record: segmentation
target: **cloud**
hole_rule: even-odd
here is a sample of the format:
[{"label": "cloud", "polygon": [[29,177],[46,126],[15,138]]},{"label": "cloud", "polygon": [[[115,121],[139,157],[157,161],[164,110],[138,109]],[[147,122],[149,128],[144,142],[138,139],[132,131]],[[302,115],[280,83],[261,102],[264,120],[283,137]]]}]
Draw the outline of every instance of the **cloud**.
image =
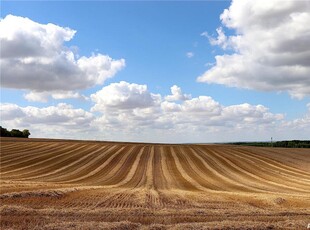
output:
[{"label": "cloud", "polygon": [[[94,122],[103,132],[116,132],[126,133],[127,138],[134,138],[131,140],[143,140],[152,133],[168,132],[173,135],[194,136],[197,138],[198,133],[203,136],[208,133],[210,135],[215,132],[230,132],[233,138],[233,130],[241,130],[246,131],[260,129],[264,130],[275,125],[284,119],[283,114],[272,114],[269,109],[261,105],[242,104],[238,105],[224,106],[209,96],[200,96],[193,98],[182,93],[181,88],[175,85],[171,87],[172,94],[165,97],[149,92],[146,85],[131,84],[126,82],[120,82],[104,87],[96,93],[90,96],[94,104],[91,110],[93,112],[99,112]],[[166,137],[165,141],[173,139],[179,139],[176,137]],[[153,141],[156,140],[160,141],[160,137],[153,137]]]},{"label": "cloud", "polygon": [[28,106],[24,107],[9,103],[2,103],[0,112],[2,121],[2,126],[8,128],[17,128],[21,129],[28,128],[34,137],[73,138],[83,138],[84,134],[91,130],[95,133],[96,127],[91,126],[92,122],[95,118],[93,114],[82,109],[76,109],[71,105],[63,103],[60,103],[55,106],[52,106],[40,108],[32,106]]},{"label": "cloud", "polygon": [[0,109],[1,119],[3,121],[9,121],[13,120],[13,121],[20,118],[25,116],[25,114],[24,112],[18,105],[14,104],[5,103],[1,103]]},{"label": "cloud", "polygon": [[175,85],[171,87],[171,95],[166,96],[165,99],[168,101],[176,101],[180,100],[182,101],[191,99],[191,95],[187,94],[183,94],[181,88]]},{"label": "cloud", "polygon": [[160,96],[149,92],[146,85],[131,84],[124,81],[117,83],[113,83],[108,86],[104,87],[99,91],[91,95],[91,99],[96,103],[92,110],[95,111],[118,110],[134,109],[139,108],[148,108],[154,106],[160,100]]},{"label": "cloud", "polygon": [[[283,139],[305,139],[309,136],[310,116],[310,105],[308,105],[308,112],[300,118],[288,121],[283,114],[272,113],[268,108],[262,105],[252,105],[247,103],[224,106],[209,96],[203,95],[183,100],[168,101],[164,96],[150,92],[146,85],[124,82],[113,83],[92,94],[90,98],[94,104],[90,112],[83,109],[75,108],[71,105],[62,103],[52,106],[43,107],[25,106],[19,106],[15,104],[5,103],[1,104],[1,125],[9,129],[16,128],[21,129],[28,128],[31,132],[33,137],[44,137],[111,140],[119,141],[182,142],[240,141],[245,140],[269,140],[271,136],[276,140]],[[182,93],[181,88],[177,86],[172,87]]]},{"label": "cloud", "polygon": [[50,98],[50,93],[48,92],[39,92],[31,91],[31,92],[24,94],[24,98],[29,101],[32,102],[48,102],[49,96]]},{"label": "cloud", "polygon": [[33,102],[49,102],[47,101],[51,98],[59,100],[60,99],[64,99],[73,98],[78,99],[87,100],[89,99],[85,96],[80,94],[80,93],[72,91],[60,91],[42,92],[32,91],[30,92],[25,94],[24,97],[27,100]]},{"label": "cloud", "polygon": [[192,52],[187,52],[186,55],[189,59],[190,58],[194,57],[194,53]]},{"label": "cloud", "polygon": [[227,28],[235,31],[235,35],[226,36],[222,27],[217,29],[218,34],[217,38],[211,38],[205,31],[202,35],[208,37],[212,45],[217,45],[224,49],[231,49],[234,53],[215,56],[216,64],[196,79],[200,82],[222,84],[226,86],[267,91],[288,92],[292,97],[301,99],[305,96],[310,94],[310,27],[307,26],[310,19],[310,4],[306,1],[251,1],[233,0],[229,9],[224,10],[220,17],[223,25]]},{"label": "cloud", "polygon": [[212,114],[215,115],[219,115],[220,111],[221,111],[221,107],[218,102],[214,101],[211,97],[207,96],[199,96],[198,98],[194,98],[190,100],[184,101],[184,103],[182,105],[182,110],[185,112],[190,113],[196,115],[203,113],[204,115],[208,115]]},{"label": "cloud", "polygon": [[[33,21],[27,18],[10,15],[8,15],[0,21],[0,28],[1,32],[0,36],[1,46],[1,83],[2,87],[20,89],[25,89],[31,91],[27,98],[36,99],[31,93],[36,93],[62,91],[65,95],[65,91],[69,91],[71,95],[75,94],[77,90],[85,89],[93,86],[103,84],[105,80],[112,77],[125,66],[125,60],[121,59],[115,60],[108,56],[99,53],[93,54],[89,57],[84,56],[78,57],[75,53],[76,48],[72,49],[65,46],[65,42],[71,41],[75,35],[76,31],[69,28],[56,25],[50,23],[46,24],[41,24]],[[63,98],[57,96],[53,98]]]},{"label": "cloud", "polygon": [[310,126],[310,103],[306,105],[308,109],[307,112],[303,117],[295,119],[292,121],[286,123],[286,127],[290,128],[291,129],[299,130],[302,129],[303,131],[304,136],[305,134],[305,139],[308,139],[310,134],[309,128]]},{"label": "cloud", "polygon": [[57,104],[59,105],[40,108],[31,106],[22,107],[15,104],[7,103],[1,103],[1,116],[4,121],[10,120],[14,120],[16,124],[24,125],[31,124],[33,125],[38,124],[42,124],[57,125],[74,127],[75,125],[78,129],[78,126],[87,126],[90,121],[94,118],[92,114],[88,112],[81,109],[74,109],[72,105],[61,103]]},{"label": "cloud", "polygon": [[[172,94],[165,97],[149,92],[146,85],[131,84],[123,81],[119,83],[113,83],[108,86],[104,87],[96,93],[91,95],[91,100],[95,103],[91,110],[92,112],[101,112],[107,119],[111,114],[114,121],[121,119],[129,124],[135,125],[134,121],[142,119],[147,120],[151,120],[153,124],[158,123],[160,128],[160,123],[163,119],[180,124],[185,121],[198,126],[205,124],[212,126],[214,120],[214,125],[218,126],[220,121],[224,127],[226,122],[233,121],[247,123],[272,121],[284,119],[282,114],[271,114],[267,108],[261,105],[242,104],[238,105],[224,106],[217,102],[212,98],[208,96],[200,96],[193,98],[185,94],[183,94],[181,88],[175,85],[171,87]],[[116,111],[117,116],[114,115]]]},{"label": "cloud", "polygon": [[215,38],[209,35],[208,32],[204,32],[200,35],[203,36],[204,36],[208,38],[211,45],[217,45],[222,47],[225,51],[230,44],[229,43],[228,38],[225,34],[222,27],[220,27],[216,29],[217,34],[218,34],[217,38]]}]

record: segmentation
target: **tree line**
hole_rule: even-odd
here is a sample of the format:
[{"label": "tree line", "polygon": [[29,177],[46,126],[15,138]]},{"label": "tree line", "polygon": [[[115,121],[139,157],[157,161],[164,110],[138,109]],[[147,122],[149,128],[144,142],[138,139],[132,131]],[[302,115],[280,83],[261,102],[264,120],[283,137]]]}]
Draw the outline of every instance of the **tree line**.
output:
[{"label": "tree line", "polygon": [[285,140],[285,141],[267,142],[237,142],[231,143],[229,144],[240,145],[250,146],[269,147],[275,147],[294,148],[310,148],[310,140]]},{"label": "tree line", "polygon": [[1,131],[0,136],[3,137],[16,137],[27,138],[31,135],[28,129],[23,129],[25,130],[21,131],[17,129],[13,129],[10,131],[9,131],[5,128],[4,128],[1,126],[0,125]]}]

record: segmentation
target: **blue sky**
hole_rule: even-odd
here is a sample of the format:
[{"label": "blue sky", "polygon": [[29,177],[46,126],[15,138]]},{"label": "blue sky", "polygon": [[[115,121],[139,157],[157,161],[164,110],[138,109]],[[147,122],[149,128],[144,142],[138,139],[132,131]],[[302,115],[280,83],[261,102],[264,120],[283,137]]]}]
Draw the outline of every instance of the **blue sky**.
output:
[{"label": "blue sky", "polygon": [[[276,135],[279,139],[294,138],[305,138],[305,131],[309,126],[309,66],[294,60],[281,60],[288,52],[289,48],[264,46],[258,48],[262,43],[271,44],[288,44],[279,36],[265,38],[264,32],[253,29],[265,25],[249,26],[239,17],[244,16],[250,21],[261,15],[262,21],[266,20],[271,22],[278,17],[291,18],[287,25],[279,24],[273,25],[278,34],[285,33],[283,28],[297,22],[291,15],[297,14],[305,15],[309,14],[309,3],[300,1],[307,6],[295,7],[293,1],[282,9],[278,5],[262,7],[258,4],[251,5],[252,14],[246,11],[250,9],[235,1],[196,1],[192,2],[158,1],[93,1],[89,2],[83,1],[3,1],[1,7],[2,24],[7,23],[5,19],[8,15],[26,18],[41,25],[54,24],[61,28],[68,28],[77,32],[69,39],[63,41],[56,52],[60,53],[69,50],[75,55],[75,62],[81,57],[89,57],[101,54],[116,60],[124,60],[124,64],[118,69],[102,80],[98,84],[95,73],[91,83],[85,80],[87,73],[81,79],[78,88],[66,86],[69,82],[63,81],[64,86],[51,89],[47,86],[32,87],[31,81],[44,82],[44,76],[28,78],[26,73],[21,73],[19,78],[12,78],[6,69],[6,65],[2,65],[2,79],[1,98],[3,114],[12,110],[12,105],[16,105],[24,112],[31,107],[38,109],[44,117],[44,111],[55,108],[62,102],[71,107],[72,112],[80,109],[93,118],[84,120],[83,128],[73,132],[67,124],[64,115],[54,114],[58,118],[45,127],[55,131],[55,136],[39,132],[45,125],[37,123],[38,119],[34,114],[32,119],[14,119],[14,113],[7,115],[11,119],[3,119],[2,125],[11,128],[33,127],[33,136],[85,138],[83,132],[96,133],[93,139],[106,139],[143,141],[200,142],[205,140],[200,137],[206,135],[205,141],[229,141],[253,139],[264,140],[267,136]],[[234,113],[248,114],[243,119],[232,122],[226,119],[227,110],[235,111],[238,105],[246,104],[253,106],[244,112],[240,111]],[[208,96],[220,106],[221,113],[210,115],[209,100],[207,104],[202,103],[203,99],[195,101],[200,96]],[[179,88],[183,94],[191,94],[190,98],[182,97],[166,100],[166,96],[171,94],[170,89],[174,84]],[[15,30],[14,37],[19,42],[36,35],[35,27],[31,27],[21,36]],[[223,121],[222,129],[216,122],[204,124],[205,129],[200,130],[198,125],[187,120],[204,123],[205,120],[222,120],[216,116],[222,117]],[[289,40],[298,42],[297,37],[308,36],[309,29],[307,24]],[[156,138],[150,133],[180,135],[180,138]],[[59,99],[52,98],[52,94],[65,94],[69,91],[83,96],[63,96]],[[247,132],[252,125],[254,131],[258,126],[261,134],[249,136]],[[190,110],[194,104],[205,112],[198,115]],[[222,139],[227,128],[235,129],[236,135],[232,134]],[[171,106],[182,106],[176,110],[166,110],[163,105],[167,102]],[[293,73],[299,65],[307,75],[298,76],[299,72]],[[103,129],[97,130],[92,127],[108,125],[113,132]],[[254,68],[238,70],[241,58],[243,64]],[[149,104],[140,104],[147,97],[147,92],[152,100]],[[292,56],[299,57],[301,51],[290,51]],[[35,98],[24,96],[31,92],[36,93]],[[255,33],[260,33],[256,40],[250,40]],[[222,28],[224,34],[221,38],[217,28]],[[226,57],[233,57],[238,54],[240,59],[232,60]],[[122,114],[128,115],[128,125],[124,120]],[[223,57],[223,66],[215,57]],[[145,116],[151,111],[157,116],[153,117]],[[134,124],[143,128],[137,130],[130,126]],[[291,134],[282,133],[286,129],[292,129]],[[123,136],[116,136],[119,131],[125,131]],[[54,78],[62,82],[62,74]],[[21,46],[16,46],[11,49],[16,52]],[[97,99],[101,90],[104,98]],[[250,121],[249,125],[240,128],[245,122]],[[256,67],[256,60],[264,60]],[[147,90],[137,88],[145,84]],[[227,17],[223,13],[226,8],[229,13]],[[284,69],[292,75],[281,73]],[[158,121],[159,117],[165,117],[164,121]],[[263,110],[257,109],[259,105],[264,106]],[[184,132],[191,129],[195,134]],[[22,71],[31,71],[29,66]],[[123,81],[129,84],[116,85]],[[18,80],[26,82],[17,85]],[[160,95],[161,99],[157,99],[155,95]],[[86,118],[80,115],[78,120]],[[182,122],[190,124],[185,127]],[[241,38],[237,43],[235,38]],[[272,117],[267,122],[266,117]],[[296,128],[297,122],[301,127]],[[179,114],[186,115],[186,119]],[[265,13],[271,14],[266,17]]]}]

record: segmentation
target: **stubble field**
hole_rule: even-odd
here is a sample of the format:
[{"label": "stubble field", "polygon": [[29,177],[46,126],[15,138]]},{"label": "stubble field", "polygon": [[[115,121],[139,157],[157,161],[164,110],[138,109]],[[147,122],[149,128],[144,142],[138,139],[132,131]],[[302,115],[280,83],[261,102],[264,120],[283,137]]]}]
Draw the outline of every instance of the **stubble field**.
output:
[{"label": "stubble field", "polygon": [[80,141],[36,139],[1,138],[1,186],[0,199],[1,229],[306,229],[310,219],[310,149],[295,149],[252,147],[225,145],[182,145]]}]

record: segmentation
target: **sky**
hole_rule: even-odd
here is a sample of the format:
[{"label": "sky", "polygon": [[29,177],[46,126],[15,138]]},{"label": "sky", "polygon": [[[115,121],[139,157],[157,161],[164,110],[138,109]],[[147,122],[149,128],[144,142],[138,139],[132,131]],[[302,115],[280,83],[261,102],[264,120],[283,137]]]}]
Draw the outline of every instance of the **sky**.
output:
[{"label": "sky", "polygon": [[245,1],[241,0],[225,1],[5,1],[1,2],[0,38],[1,42],[1,126],[10,129],[29,129],[33,137],[175,143],[197,143],[247,141],[260,141],[298,139],[310,139],[310,24],[310,1],[277,0]]}]

